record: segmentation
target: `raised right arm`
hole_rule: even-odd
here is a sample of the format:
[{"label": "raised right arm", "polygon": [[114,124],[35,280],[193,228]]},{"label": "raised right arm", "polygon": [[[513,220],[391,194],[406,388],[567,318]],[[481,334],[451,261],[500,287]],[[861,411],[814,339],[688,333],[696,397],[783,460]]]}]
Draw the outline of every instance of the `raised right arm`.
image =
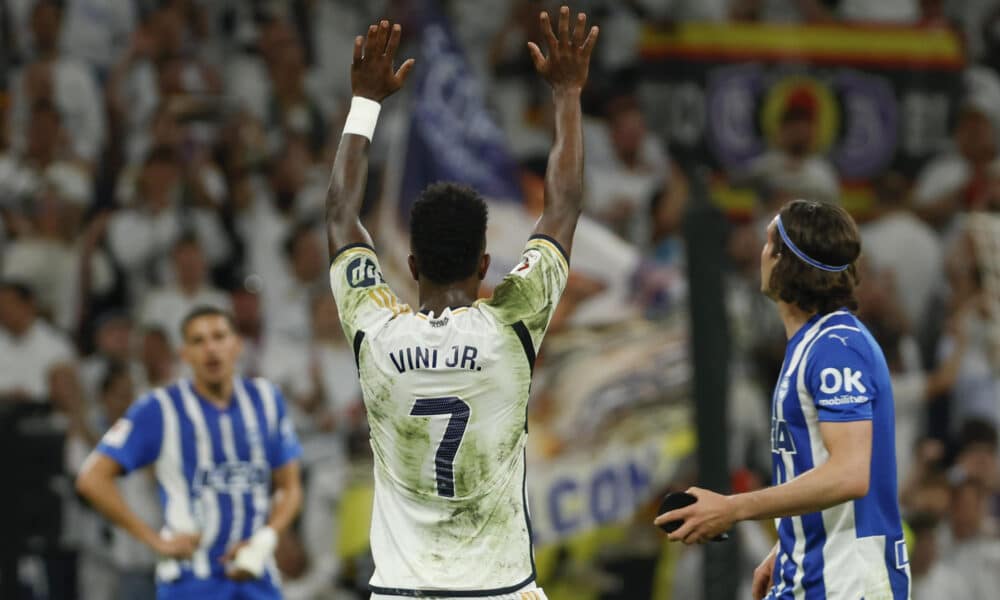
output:
[{"label": "raised right arm", "polygon": [[413,59],[406,60],[396,72],[392,69],[401,34],[401,27],[397,24],[390,28],[389,21],[383,20],[377,25],[369,26],[366,39],[358,35],[355,40],[351,74],[353,98],[351,108],[336,155],[327,193],[327,228],[330,257],[346,246],[359,243],[371,245],[371,237],[361,223],[359,215],[364,195],[368,169],[368,151],[381,103],[387,97],[400,89],[414,63]]},{"label": "raised right arm", "polygon": [[327,192],[326,213],[329,253],[332,259],[341,248],[356,243],[372,244],[371,237],[360,221],[360,209],[364,194],[368,168],[368,156],[369,140],[358,134],[345,134],[339,144]]}]

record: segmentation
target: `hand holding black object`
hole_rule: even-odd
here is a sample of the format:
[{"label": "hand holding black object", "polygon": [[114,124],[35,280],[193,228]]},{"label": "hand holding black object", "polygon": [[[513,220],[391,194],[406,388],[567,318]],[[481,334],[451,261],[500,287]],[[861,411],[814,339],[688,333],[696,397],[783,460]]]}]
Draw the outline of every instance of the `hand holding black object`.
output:
[{"label": "hand holding black object", "polygon": [[[691,505],[697,502],[697,498],[691,494],[684,492],[673,492],[667,494],[663,499],[659,507],[658,514],[662,515],[672,511],[678,509]],[[684,520],[674,520],[661,523],[658,526],[665,532],[669,534],[683,526]],[[716,542],[727,541],[729,538],[729,534],[725,532],[711,539],[711,541]]]}]

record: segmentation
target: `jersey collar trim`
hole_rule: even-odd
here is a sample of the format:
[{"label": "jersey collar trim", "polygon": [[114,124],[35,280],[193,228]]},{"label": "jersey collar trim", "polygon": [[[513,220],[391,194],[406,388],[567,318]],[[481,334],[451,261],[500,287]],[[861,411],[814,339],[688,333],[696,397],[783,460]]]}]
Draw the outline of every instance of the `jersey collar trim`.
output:
[{"label": "jersey collar trim", "polygon": [[351,250],[366,250],[374,255],[375,251],[374,248],[370,245],[366,243],[353,243],[344,246],[338,250],[331,259],[330,262],[331,266],[335,263],[340,256]]}]

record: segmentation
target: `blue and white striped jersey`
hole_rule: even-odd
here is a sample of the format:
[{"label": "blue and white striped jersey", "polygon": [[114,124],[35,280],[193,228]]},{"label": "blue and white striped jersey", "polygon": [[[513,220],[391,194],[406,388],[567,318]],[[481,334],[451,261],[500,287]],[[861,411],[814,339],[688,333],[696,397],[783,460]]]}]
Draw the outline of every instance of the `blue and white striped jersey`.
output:
[{"label": "blue and white striped jersey", "polygon": [[789,341],[779,382],[772,398],[771,443],[775,485],[782,484],[824,463],[829,455],[819,431],[819,423],[871,420],[873,435],[869,493],[865,497],[812,514],[775,520],[780,540],[769,599],[905,600],[909,598],[910,575],[897,498],[893,396],[888,369],[882,351],[864,326],[847,310],[814,316]]},{"label": "blue and white striped jersey", "polygon": [[[202,579],[224,577],[224,566],[220,560],[228,547],[249,537],[267,522],[271,492],[271,471],[299,457],[301,449],[281,393],[275,385],[263,379],[234,378],[234,399],[226,410],[222,410],[200,397],[189,380],[181,380],[165,388],[159,388],[141,397],[103,437],[97,450],[116,461],[128,472],[153,464],[159,487],[165,526],[164,533],[201,533],[200,548],[189,561],[162,561],[157,568],[158,581],[169,582],[191,577]],[[273,559],[264,576],[275,585],[279,582]]]}]

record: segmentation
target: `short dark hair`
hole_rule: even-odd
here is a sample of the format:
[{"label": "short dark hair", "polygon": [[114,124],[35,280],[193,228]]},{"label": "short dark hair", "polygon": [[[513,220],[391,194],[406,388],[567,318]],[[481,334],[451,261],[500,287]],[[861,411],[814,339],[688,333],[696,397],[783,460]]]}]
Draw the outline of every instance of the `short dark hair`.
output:
[{"label": "short dark hair", "polygon": [[53,120],[57,127],[63,127],[62,115],[59,111],[55,103],[51,100],[43,98],[32,103],[30,109],[29,118],[32,120],[40,116],[46,116]]},{"label": "short dark hair", "polygon": [[130,371],[128,365],[118,361],[113,361],[108,366],[101,380],[99,389],[102,394],[107,393],[111,386],[121,377],[130,377]]},{"label": "short dark hair", "polygon": [[970,489],[978,494],[984,495],[988,494],[991,488],[988,482],[983,480],[983,478],[975,475],[971,475],[961,469],[956,469],[951,476],[950,481],[952,494],[954,495]]},{"label": "short dark hair", "polygon": [[909,182],[905,175],[896,170],[891,170],[876,178],[873,186],[878,204],[885,207],[892,207],[905,206],[908,201]]},{"label": "short dark hair", "polygon": [[30,286],[23,282],[14,280],[0,280],[0,291],[9,291],[15,294],[20,301],[26,303],[33,303],[35,298],[33,291]]},{"label": "short dark hair", "polygon": [[184,230],[174,241],[172,247],[172,251],[176,251],[184,247],[191,246],[201,249],[201,243],[196,233],[190,230]]},{"label": "short dark hair", "polygon": [[881,348],[891,371],[902,366],[902,359],[900,351],[900,346],[904,333],[899,325],[888,319],[874,316],[865,320],[865,324],[874,338]]},{"label": "short dark hair", "polygon": [[914,514],[907,519],[907,523],[914,535],[919,536],[927,534],[932,535],[936,532],[940,519],[937,515],[929,512],[920,512]]},{"label": "short dark hair", "polygon": [[182,338],[186,339],[186,332],[189,325],[195,320],[203,317],[214,316],[224,317],[233,332],[237,331],[235,320],[230,312],[215,306],[206,305],[202,305],[194,308],[186,314],[180,325],[180,330]]},{"label": "short dark hair", "polygon": [[142,163],[142,167],[145,168],[158,163],[167,163],[177,168],[177,156],[175,151],[168,146],[160,145],[149,150]]},{"label": "short dark hair", "polygon": [[439,284],[449,284],[468,278],[476,272],[480,256],[485,249],[488,208],[482,197],[470,187],[454,183],[438,182],[427,187],[412,207],[410,224],[411,246],[419,273],[429,281]]},{"label": "short dark hair", "polygon": [[33,11],[45,6],[50,6],[56,9],[60,12],[64,10],[65,6],[65,0],[39,0],[32,9]]},{"label": "short dark hair", "polygon": [[850,265],[843,272],[829,272],[810,266],[793,253],[775,231],[774,255],[781,255],[771,273],[768,288],[776,293],[780,300],[797,306],[807,312],[828,313],[843,307],[853,311],[859,307],[854,293],[859,280],[856,264],[861,252],[861,241],[857,226],[846,210],[837,205],[810,201],[796,200],[784,205],[779,214],[789,240],[809,257],[827,265]]},{"label": "short dark hair", "polygon": [[958,436],[958,441],[959,453],[965,450],[972,446],[982,444],[995,449],[998,447],[998,433],[996,427],[988,421],[977,418],[971,418],[964,421],[961,426]]},{"label": "short dark hair", "polygon": [[156,337],[163,341],[169,342],[169,336],[167,332],[163,327],[156,325],[147,325],[142,328],[141,333],[141,337],[144,338],[150,336]]}]

